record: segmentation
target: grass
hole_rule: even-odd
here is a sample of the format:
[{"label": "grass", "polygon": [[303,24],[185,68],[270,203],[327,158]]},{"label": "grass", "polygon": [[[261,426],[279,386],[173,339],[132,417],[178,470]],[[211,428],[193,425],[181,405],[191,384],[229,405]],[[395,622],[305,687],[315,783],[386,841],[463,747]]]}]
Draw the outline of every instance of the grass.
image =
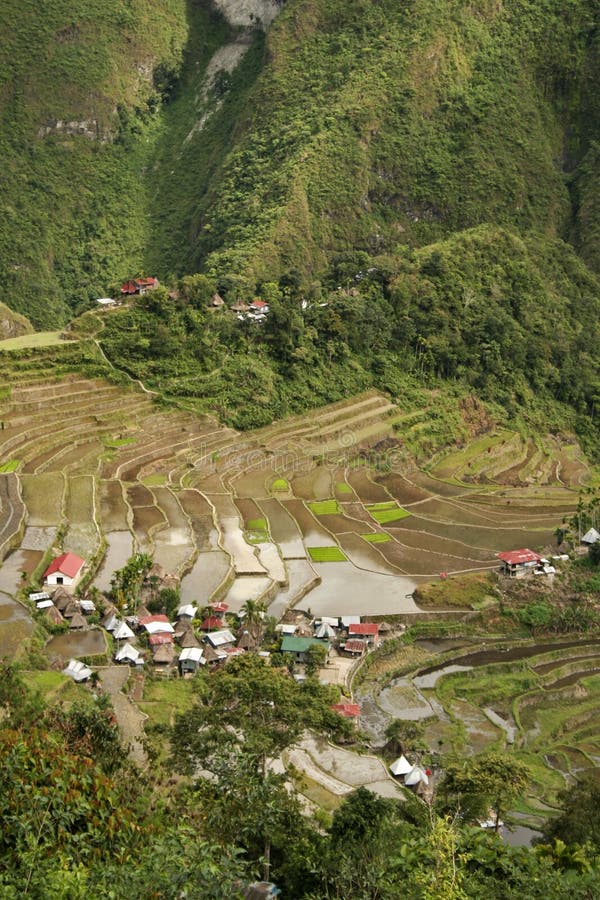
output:
[{"label": "grass", "polygon": [[368,505],[366,509],[378,524],[382,525],[397,521],[410,516],[410,512],[402,508],[395,501],[391,501]]},{"label": "grass", "polygon": [[385,543],[391,541],[391,536],[384,532],[377,532],[375,533],[361,534],[360,536],[366,541],[370,543]]},{"label": "grass", "polygon": [[162,473],[155,473],[141,479],[143,484],[149,487],[156,486],[156,487],[165,485],[167,478],[166,474]]},{"label": "grass", "polygon": [[346,561],[347,558],[339,547],[335,546],[330,547],[308,547],[307,550],[313,562],[329,562]]},{"label": "grass", "polygon": [[338,514],[340,511],[339,505],[336,500],[325,500],[323,501],[317,501],[308,503],[308,506],[312,513],[316,515],[323,515]]},{"label": "grass", "polygon": [[443,580],[421,584],[415,592],[415,599],[419,606],[427,608],[473,608],[492,595],[494,579],[489,573],[474,572],[461,575],[453,576]]},{"label": "grass", "polygon": [[0,473],[4,474],[16,471],[20,464],[20,460],[16,460],[12,459],[0,465]]},{"label": "grass", "polygon": [[143,700],[138,705],[148,717],[151,724],[172,725],[176,715],[187,711],[191,708],[193,701],[193,689],[191,680],[179,679],[165,679],[158,680],[146,679],[144,686]]},{"label": "grass", "polygon": [[7,350],[18,350],[27,348],[44,347],[61,344],[63,344],[62,332],[58,331],[48,331],[44,332],[38,332],[0,341],[0,351]]},{"label": "grass", "polygon": [[278,478],[273,481],[271,487],[273,492],[283,492],[289,490],[289,484],[286,479],[282,478]]}]

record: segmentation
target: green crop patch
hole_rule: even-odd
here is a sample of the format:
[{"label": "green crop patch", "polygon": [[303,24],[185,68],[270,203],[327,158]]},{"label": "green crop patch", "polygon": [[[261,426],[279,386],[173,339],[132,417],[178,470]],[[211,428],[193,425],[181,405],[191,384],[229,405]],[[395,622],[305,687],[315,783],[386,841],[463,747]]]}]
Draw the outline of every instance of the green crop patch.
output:
[{"label": "green crop patch", "polygon": [[14,459],[6,462],[0,465],[0,473],[4,474],[16,471],[20,464],[19,460]]},{"label": "green crop patch", "polygon": [[248,521],[247,526],[249,531],[258,532],[267,532],[267,524],[265,518],[259,518]]},{"label": "green crop patch", "polygon": [[316,515],[323,515],[338,514],[340,511],[339,506],[336,500],[326,500],[324,501],[317,501],[308,503],[308,506],[312,513]]},{"label": "green crop patch", "polygon": [[369,513],[378,524],[382,525],[397,521],[410,516],[410,512],[397,505],[394,500],[390,502],[378,503],[367,506],[366,508]]},{"label": "green crop patch", "polygon": [[335,486],[336,492],[340,494],[352,494],[353,492],[352,488],[345,482],[337,482]]},{"label": "green crop patch", "polygon": [[334,562],[347,561],[346,557],[339,547],[335,546],[330,547],[308,547],[307,549],[310,557],[313,562]]},{"label": "green crop patch", "polygon": [[385,543],[391,541],[391,536],[384,532],[379,532],[375,533],[362,534],[361,536],[364,540],[370,543]]},{"label": "green crop patch", "polygon": [[275,492],[283,492],[289,490],[289,485],[286,479],[280,478],[274,480],[272,484],[272,490]]}]

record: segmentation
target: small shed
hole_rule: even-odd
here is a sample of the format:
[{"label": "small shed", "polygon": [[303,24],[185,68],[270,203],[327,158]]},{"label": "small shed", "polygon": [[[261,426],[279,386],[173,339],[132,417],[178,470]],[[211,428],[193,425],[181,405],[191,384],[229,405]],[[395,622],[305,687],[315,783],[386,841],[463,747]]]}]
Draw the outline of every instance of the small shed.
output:
[{"label": "small shed", "polygon": [[183,649],[179,657],[179,667],[182,675],[189,672],[193,673],[197,671],[199,665],[204,664],[202,648],[187,648]]},{"label": "small shed", "polygon": [[64,618],[70,619],[76,615],[79,611],[79,605],[74,601],[70,601],[62,611]]},{"label": "small shed", "polygon": [[96,609],[95,605],[93,601],[84,599],[85,600],[80,600],[80,607],[82,612],[87,615],[94,613]]},{"label": "small shed", "polygon": [[358,726],[360,715],[360,707],[357,703],[343,702],[332,704],[331,709],[340,715],[351,720]]},{"label": "small shed", "polygon": [[216,292],[210,299],[210,306],[214,308],[222,308],[225,304],[225,302],[221,296]]},{"label": "small shed", "polygon": [[49,599],[45,599],[37,602],[35,607],[39,610],[44,610],[54,606],[53,602]]},{"label": "small shed", "polygon": [[107,631],[111,632],[115,630],[119,625],[119,621],[115,612],[111,612],[104,617],[101,624]]}]

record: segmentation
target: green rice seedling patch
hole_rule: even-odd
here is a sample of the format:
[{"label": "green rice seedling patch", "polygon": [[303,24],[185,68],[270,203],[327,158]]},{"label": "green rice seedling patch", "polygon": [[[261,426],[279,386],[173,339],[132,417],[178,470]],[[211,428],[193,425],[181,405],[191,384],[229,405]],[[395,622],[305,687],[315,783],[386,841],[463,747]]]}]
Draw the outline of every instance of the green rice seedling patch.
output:
[{"label": "green rice seedling patch", "polygon": [[391,536],[386,532],[377,532],[375,533],[361,534],[360,536],[366,541],[370,543],[385,543],[391,541]]},{"label": "green rice seedling patch", "polygon": [[136,443],[136,439],[132,437],[124,438],[111,438],[105,435],[102,439],[104,445],[109,449],[117,449],[126,446],[131,445]]},{"label": "green rice seedling patch", "polygon": [[162,473],[156,473],[142,478],[142,483],[149,487],[155,486],[156,487],[165,485],[167,478],[166,474]]},{"label": "green rice seedling patch", "polygon": [[336,546],[330,547],[308,547],[307,550],[312,561],[315,562],[330,562],[347,561],[347,557],[343,553],[340,548]]},{"label": "green rice seedling patch", "polygon": [[255,544],[262,543],[268,541],[269,537],[266,519],[264,518],[258,518],[247,521],[247,530],[245,533],[245,538],[248,543]]},{"label": "green rice seedling patch", "polygon": [[36,332],[0,341],[0,350],[18,350],[27,348],[44,347],[61,344],[64,344],[61,331],[49,331],[47,332]]},{"label": "green rice seedling patch", "polygon": [[345,482],[336,482],[335,487],[336,492],[340,494],[352,494],[353,492],[352,488]]},{"label": "green rice seedling patch", "polygon": [[20,464],[20,460],[13,459],[6,462],[0,465],[0,473],[4,474],[14,472],[18,468]]},{"label": "green rice seedling patch", "polygon": [[289,490],[289,484],[287,480],[283,478],[278,478],[273,481],[271,487],[273,492],[284,492]]},{"label": "green rice seedling patch", "polygon": [[366,507],[367,511],[378,524],[383,525],[408,517],[412,514],[401,507],[394,501],[372,504]]},{"label": "green rice seedling patch", "polygon": [[331,515],[340,513],[340,508],[338,502],[333,499],[329,499],[331,500],[316,501],[308,503],[308,506],[312,513],[316,515]]}]

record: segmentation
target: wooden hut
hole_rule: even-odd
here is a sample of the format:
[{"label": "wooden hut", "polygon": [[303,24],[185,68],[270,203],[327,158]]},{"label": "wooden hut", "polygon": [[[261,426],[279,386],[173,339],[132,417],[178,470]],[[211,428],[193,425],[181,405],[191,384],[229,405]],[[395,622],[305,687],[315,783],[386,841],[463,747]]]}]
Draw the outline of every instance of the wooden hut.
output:
[{"label": "wooden hut", "polygon": [[74,615],[70,618],[69,627],[72,630],[80,630],[86,628],[86,622],[84,616],[78,611],[73,614]]}]

